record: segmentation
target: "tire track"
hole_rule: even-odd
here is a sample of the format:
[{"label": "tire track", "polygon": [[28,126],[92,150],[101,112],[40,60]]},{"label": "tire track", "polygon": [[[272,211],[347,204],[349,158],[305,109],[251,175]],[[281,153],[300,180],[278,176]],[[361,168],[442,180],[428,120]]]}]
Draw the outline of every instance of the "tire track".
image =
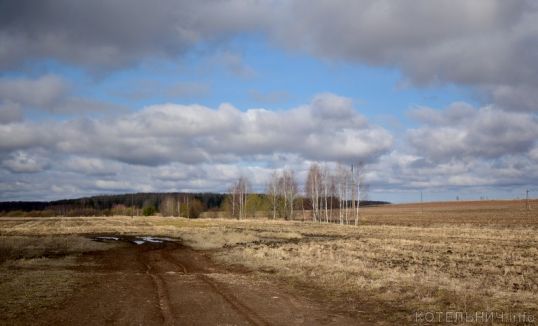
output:
[{"label": "tire track", "polygon": [[186,266],[181,263],[170,254],[169,250],[164,250],[164,249],[160,251],[162,258],[171,264],[175,266],[180,268],[182,273],[184,274],[188,274],[188,270],[187,270]]},{"label": "tire track", "polygon": [[[220,284],[203,273],[191,273],[194,275],[200,280],[210,287],[213,292],[217,294],[235,310],[240,315],[247,320],[250,324],[258,326],[269,326],[271,324],[250,308],[237,299],[237,297],[228,291]],[[185,265],[181,263],[178,259],[172,256],[170,252],[171,248],[163,248],[161,252],[163,259],[180,268],[184,274],[189,274],[188,270]]]},{"label": "tire track", "polygon": [[217,282],[216,282],[206,275],[204,274],[196,274],[197,277],[205,283],[210,286],[213,291],[221,296],[227,303],[231,305],[233,309],[245,318],[250,324],[258,326],[267,326],[271,324],[265,320],[254,311],[242,303],[232,294],[225,290],[222,286],[218,286]]},{"label": "tire track", "polygon": [[[152,280],[157,293],[159,304],[160,311],[162,316],[164,325],[175,325],[174,320],[172,312],[169,298],[167,292],[165,282],[161,275],[154,270],[151,265],[147,256],[150,251],[146,251],[139,254],[141,262],[146,268],[145,274],[150,276]],[[151,251],[155,250],[163,251],[163,248],[159,248],[151,250]]]}]

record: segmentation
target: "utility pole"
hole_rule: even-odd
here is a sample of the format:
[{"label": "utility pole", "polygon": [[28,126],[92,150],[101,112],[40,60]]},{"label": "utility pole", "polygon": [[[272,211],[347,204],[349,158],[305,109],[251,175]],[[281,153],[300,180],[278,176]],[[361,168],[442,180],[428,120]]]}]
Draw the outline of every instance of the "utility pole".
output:
[{"label": "utility pole", "polygon": [[529,191],[527,188],[526,193],[526,209],[529,210],[530,210],[529,203]]},{"label": "utility pole", "polygon": [[133,205],[134,201],[134,195],[135,194],[131,193],[131,217],[134,218],[134,203]]},{"label": "utility pole", "polygon": [[423,214],[423,194],[421,190],[420,194],[421,198],[421,214]]}]

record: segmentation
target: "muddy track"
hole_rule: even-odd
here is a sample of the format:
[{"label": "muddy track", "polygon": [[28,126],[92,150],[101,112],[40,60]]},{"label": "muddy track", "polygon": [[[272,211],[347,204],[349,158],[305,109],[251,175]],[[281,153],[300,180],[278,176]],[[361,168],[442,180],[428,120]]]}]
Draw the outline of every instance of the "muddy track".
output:
[{"label": "muddy track", "polygon": [[154,285],[159,302],[159,306],[160,310],[163,320],[163,325],[174,325],[174,320],[171,308],[169,297],[166,288],[166,284],[161,274],[156,273],[148,259],[148,256],[144,254],[138,254],[141,263],[146,267],[145,273],[150,276]]},{"label": "muddy track", "polygon": [[[254,311],[244,304],[224,286],[220,284],[205,273],[195,273],[194,274],[200,280],[209,286],[214,292],[222,297],[237,313],[241,315],[252,325],[261,326],[272,325],[265,320]],[[187,267],[170,254],[169,248],[163,248],[160,252],[163,259],[180,268],[184,274],[189,274]]]},{"label": "muddy track", "polygon": [[66,300],[64,306],[54,309],[32,320],[33,325],[101,325],[105,324],[122,325],[257,325],[357,325],[357,321],[328,310],[323,303],[303,296],[276,282],[255,278],[249,273],[216,264],[211,260],[209,252],[198,252],[175,242],[135,244],[124,239],[125,244],[115,249],[85,255],[80,258],[80,266],[76,271],[90,281]]},{"label": "muddy track", "polygon": [[201,280],[207,284],[217,293],[228,303],[240,314],[253,325],[272,325],[265,320],[254,311],[247,306],[242,303],[232,294],[219,285],[219,284],[206,275],[202,274],[197,275]]}]

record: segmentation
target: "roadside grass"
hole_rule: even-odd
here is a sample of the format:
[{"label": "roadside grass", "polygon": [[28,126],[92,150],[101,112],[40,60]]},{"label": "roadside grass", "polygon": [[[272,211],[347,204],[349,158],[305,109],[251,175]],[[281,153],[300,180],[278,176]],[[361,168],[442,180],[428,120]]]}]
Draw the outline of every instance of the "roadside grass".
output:
[{"label": "roadside grass", "polygon": [[1,265],[0,270],[2,277],[2,282],[0,282],[0,315],[4,321],[19,322],[22,324],[32,316],[37,316],[51,308],[59,307],[62,303],[75,289],[80,282],[80,276],[75,272],[68,270],[24,270],[7,268]]},{"label": "roadside grass", "polygon": [[0,236],[0,264],[6,261],[11,260],[27,259],[49,257],[59,257],[67,255],[77,254],[90,251],[103,250],[110,248],[105,244],[96,242],[84,237],[71,235],[67,236]]},{"label": "roadside grass", "polygon": [[0,240],[0,315],[2,320],[12,323],[27,323],[32,316],[36,316],[53,307],[59,307],[64,301],[84,280],[84,275],[72,269],[81,265],[77,261],[77,256],[85,252],[111,249],[112,244],[98,243],[84,237],[74,235],[62,236],[9,236],[1,235]]},{"label": "roadside grass", "polygon": [[[463,311],[468,312],[491,311],[508,311],[538,314],[538,239],[535,232],[507,234],[506,230],[471,228],[460,230],[444,228],[416,228],[389,226],[370,226],[357,229],[352,236],[347,232],[339,236],[320,238],[313,236],[305,237],[303,241],[267,245],[262,243],[235,247],[215,254],[217,260],[230,264],[240,263],[255,271],[266,271],[300,286],[310,285],[327,292],[330,296],[354,302],[358,308],[363,303],[374,303],[401,314],[399,319],[412,317],[414,311]],[[452,236],[461,232],[463,236]]]}]

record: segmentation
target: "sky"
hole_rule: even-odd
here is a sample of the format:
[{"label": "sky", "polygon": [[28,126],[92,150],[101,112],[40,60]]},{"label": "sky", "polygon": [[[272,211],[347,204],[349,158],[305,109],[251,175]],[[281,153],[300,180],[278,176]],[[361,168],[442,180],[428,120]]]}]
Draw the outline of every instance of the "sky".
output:
[{"label": "sky", "polygon": [[5,0],[0,2],[0,201],[23,200],[49,200],[126,192],[224,192],[240,175],[249,178],[253,191],[263,191],[272,171],[292,168],[300,185],[304,183],[308,167],[314,162],[328,167],[363,162],[363,183],[368,185],[368,199],[407,202],[429,200],[521,199],[528,188],[533,198],[538,192],[538,3],[528,0],[416,0],[412,2],[391,0],[162,0],[156,1],[134,0],[87,1],[67,0]]}]

